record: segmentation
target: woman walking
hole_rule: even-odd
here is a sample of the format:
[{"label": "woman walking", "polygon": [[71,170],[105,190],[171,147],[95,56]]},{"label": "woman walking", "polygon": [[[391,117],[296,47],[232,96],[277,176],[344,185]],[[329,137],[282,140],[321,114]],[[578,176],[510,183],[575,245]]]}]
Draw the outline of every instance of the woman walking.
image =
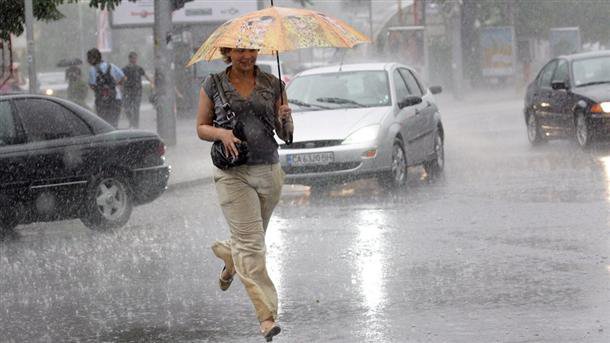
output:
[{"label": "woman walking", "polygon": [[197,132],[200,139],[210,141],[221,141],[226,151],[235,158],[239,153],[236,143],[242,143],[231,130],[213,126],[214,120],[227,119],[220,92],[224,92],[225,98],[243,126],[243,134],[248,147],[247,163],[227,169],[215,169],[214,179],[221,207],[230,229],[230,240],[216,241],[212,246],[213,253],[225,263],[219,277],[219,286],[223,291],[229,288],[235,274],[240,278],[254,306],[263,337],[268,341],[281,332],[277,321],[278,302],[276,289],[267,272],[265,234],[272,212],[279,200],[285,174],[280,167],[276,141],[273,136],[274,130],[281,139],[291,142],[293,128],[290,108],[286,103],[285,93],[280,91],[280,81],[273,75],[260,71],[256,65],[258,49],[221,48],[221,52],[226,63],[232,63],[222,72],[217,74],[219,88],[211,75],[202,83],[197,116]]}]

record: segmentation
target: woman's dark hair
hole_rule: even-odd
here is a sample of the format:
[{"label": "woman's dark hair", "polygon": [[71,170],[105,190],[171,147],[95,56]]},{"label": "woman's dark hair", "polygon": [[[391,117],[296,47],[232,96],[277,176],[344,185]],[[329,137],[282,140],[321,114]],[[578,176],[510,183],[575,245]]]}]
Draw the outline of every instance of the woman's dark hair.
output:
[{"label": "woman's dark hair", "polygon": [[232,62],[230,57],[229,54],[232,49],[227,47],[221,47],[220,49],[220,53],[221,53],[223,57],[223,61],[227,64],[229,64]]},{"label": "woman's dark hair", "polygon": [[87,58],[88,62],[94,65],[95,65],[101,62],[102,57],[101,52],[96,48],[94,48],[87,51]]}]

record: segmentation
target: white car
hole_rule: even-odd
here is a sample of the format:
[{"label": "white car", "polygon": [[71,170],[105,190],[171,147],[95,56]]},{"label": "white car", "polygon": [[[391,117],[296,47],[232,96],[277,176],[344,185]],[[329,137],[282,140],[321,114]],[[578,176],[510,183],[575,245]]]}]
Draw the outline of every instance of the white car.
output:
[{"label": "white car", "polygon": [[362,177],[377,176],[383,185],[394,188],[405,185],[408,166],[422,164],[430,176],[438,176],[444,169],[444,131],[440,115],[433,95],[442,91],[440,86],[427,88],[411,68],[397,63],[368,63],[326,67],[308,70],[296,75],[287,88],[288,101],[292,107],[295,130],[293,144],[287,145],[278,140],[280,161],[289,182],[305,184],[353,179]]},{"label": "white car", "polygon": [[66,97],[67,90],[68,84],[65,78],[65,71],[54,71],[52,72],[42,72],[37,75],[40,93],[50,96],[55,96]]},{"label": "white car", "polygon": [[[276,60],[262,59],[257,59],[256,65],[264,72],[272,74],[278,77],[278,65]],[[280,69],[282,81],[289,83],[291,79],[292,75],[288,74],[284,67],[282,62],[280,62]]]}]

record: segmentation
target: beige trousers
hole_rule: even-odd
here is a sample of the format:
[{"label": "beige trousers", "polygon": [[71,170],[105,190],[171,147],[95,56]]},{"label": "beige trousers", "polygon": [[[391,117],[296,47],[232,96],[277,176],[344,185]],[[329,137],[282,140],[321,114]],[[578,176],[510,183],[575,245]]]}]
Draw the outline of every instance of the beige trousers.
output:
[{"label": "beige trousers", "polygon": [[272,318],[276,320],[278,306],[277,293],[274,285],[268,275],[266,267],[266,255],[265,234],[273,210],[279,201],[284,178],[284,173],[279,164],[271,165],[244,165],[226,170],[215,169],[214,179],[221,207],[230,229],[230,239],[225,241],[216,241],[211,247],[216,256],[223,260],[230,272],[236,272],[243,284],[254,306],[259,322]]}]

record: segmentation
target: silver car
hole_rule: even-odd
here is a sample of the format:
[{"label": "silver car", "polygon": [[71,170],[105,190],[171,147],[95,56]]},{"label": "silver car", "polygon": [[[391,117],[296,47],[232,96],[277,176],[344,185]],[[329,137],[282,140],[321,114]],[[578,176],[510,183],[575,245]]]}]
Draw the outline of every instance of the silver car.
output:
[{"label": "silver car", "polygon": [[426,171],[432,177],[439,175],[444,168],[444,132],[440,116],[433,94],[441,92],[441,86],[426,88],[415,72],[407,66],[395,63],[369,63],[327,67],[308,70],[296,75],[287,89],[288,100],[292,108],[295,127],[294,142],[290,145],[281,144],[279,152],[281,165],[286,173],[288,182],[307,184],[332,181],[343,181],[362,177],[377,176],[384,187],[393,188],[405,185],[408,166],[423,164]]}]

